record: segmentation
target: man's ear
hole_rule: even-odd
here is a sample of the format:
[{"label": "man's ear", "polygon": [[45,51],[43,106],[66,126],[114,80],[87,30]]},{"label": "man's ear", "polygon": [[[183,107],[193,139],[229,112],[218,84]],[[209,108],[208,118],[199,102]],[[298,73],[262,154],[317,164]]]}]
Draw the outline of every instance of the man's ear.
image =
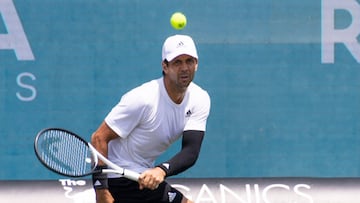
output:
[{"label": "man's ear", "polygon": [[165,72],[168,66],[165,62],[166,61],[162,61],[162,65],[161,63],[163,72]]}]

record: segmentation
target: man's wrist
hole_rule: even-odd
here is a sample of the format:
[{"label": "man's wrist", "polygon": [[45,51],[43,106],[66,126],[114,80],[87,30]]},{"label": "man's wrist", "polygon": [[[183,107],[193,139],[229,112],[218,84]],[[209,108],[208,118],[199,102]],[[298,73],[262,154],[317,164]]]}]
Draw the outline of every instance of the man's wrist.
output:
[{"label": "man's wrist", "polygon": [[155,168],[157,168],[162,172],[164,177],[166,177],[166,171],[162,168],[158,166]]},{"label": "man's wrist", "polygon": [[169,169],[162,164],[158,164],[160,165],[155,166],[161,169],[164,173],[164,177],[168,176],[169,170]]}]

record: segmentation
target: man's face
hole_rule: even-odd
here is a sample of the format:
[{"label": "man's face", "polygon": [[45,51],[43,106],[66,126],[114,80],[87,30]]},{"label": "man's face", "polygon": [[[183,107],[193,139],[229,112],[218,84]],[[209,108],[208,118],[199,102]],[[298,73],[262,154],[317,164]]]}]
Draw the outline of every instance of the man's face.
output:
[{"label": "man's face", "polygon": [[197,69],[198,63],[197,59],[191,56],[184,54],[178,56],[171,61],[167,64],[163,64],[163,70],[165,74],[173,85],[175,85],[177,88],[186,89],[190,83],[193,79],[195,74],[195,72]]}]

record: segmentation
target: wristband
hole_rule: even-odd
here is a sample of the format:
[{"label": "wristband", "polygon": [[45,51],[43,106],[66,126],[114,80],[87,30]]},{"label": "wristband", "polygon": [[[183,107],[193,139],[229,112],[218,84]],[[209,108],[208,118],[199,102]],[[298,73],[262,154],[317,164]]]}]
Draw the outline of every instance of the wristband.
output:
[{"label": "wristband", "polygon": [[169,173],[170,172],[168,167],[165,166],[169,164],[165,163],[164,164],[160,164],[155,167],[157,167],[161,168],[165,173],[167,177]]},{"label": "wristband", "polygon": [[106,166],[96,166],[95,171],[101,171],[93,174],[92,175],[92,181],[94,189],[108,189],[108,179],[107,174],[103,173],[102,174],[102,169],[106,169],[108,167]]}]

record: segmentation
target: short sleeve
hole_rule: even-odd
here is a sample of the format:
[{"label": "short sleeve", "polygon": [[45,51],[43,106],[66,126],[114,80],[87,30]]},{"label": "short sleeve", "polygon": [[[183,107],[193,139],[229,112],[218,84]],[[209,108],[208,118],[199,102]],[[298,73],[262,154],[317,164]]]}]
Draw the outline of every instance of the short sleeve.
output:
[{"label": "short sleeve", "polygon": [[187,121],[185,126],[184,131],[189,130],[193,130],[206,131],[206,126],[208,115],[209,117],[211,103],[210,98],[207,92],[202,90],[201,94],[197,94],[193,99],[194,99],[194,104],[190,111],[191,115],[189,116],[189,120]]},{"label": "short sleeve", "polygon": [[133,90],[124,95],[123,96],[120,101],[110,112],[105,118],[105,121],[109,127],[121,137],[126,138],[129,134],[138,124],[141,120],[143,112],[144,107],[143,102],[142,104],[143,99],[139,98],[138,94]]}]

